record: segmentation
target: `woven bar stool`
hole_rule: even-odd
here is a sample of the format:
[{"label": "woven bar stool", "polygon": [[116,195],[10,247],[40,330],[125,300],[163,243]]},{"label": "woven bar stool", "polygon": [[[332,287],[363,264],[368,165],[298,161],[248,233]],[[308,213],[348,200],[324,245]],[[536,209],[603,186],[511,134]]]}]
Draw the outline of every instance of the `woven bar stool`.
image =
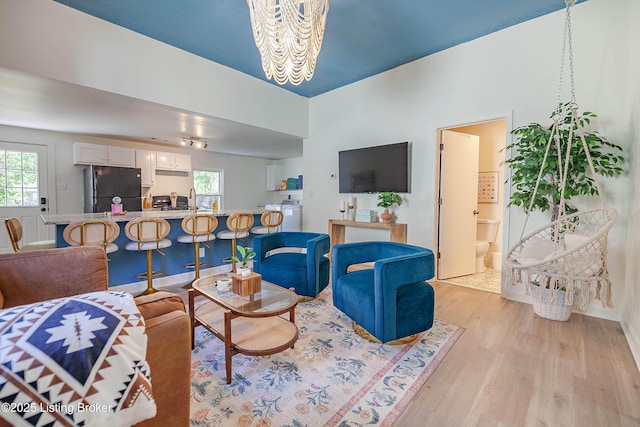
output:
[{"label": "woven bar stool", "polygon": [[231,240],[231,251],[232,259],[224,259],[223,261],[227,262],[231,261],[232,263],[231,273],[236,273],[236,263],[233,259],[236,255],[236,251],[237,239],[245,238],[249,236],[249,229],[253,226],[254,220],[253,214],[243,212],[230,215],[227,220],[226,223],[228,230],[224,230],[217,233],[217,239]]},{"label": "woven bar stool", "polygon": [[146,251],[146,272],[135,276],[139,278],[147,277],[147,289],[141,294],[144,295],[157,292],[153,287],[153,276],[165,274],[160,271],[154,273],[152,263],[152,256],[154,249],[164,256],[160,249],[170,247],[173,243],[166,238],[170,230],[170,224],[165,219],[159,218],[141,218],[129,222],[125,227],[125,233],[131,241],[125,245],[125,250],[136,251]]},{"label": "woven bar stool", "polygon": [[16,252],[46,249],[52,249],[56,247],[55,240],[37,241],[28,243],[20,247],[19,243],[23,236],[23,230],[21,222],[17,218],[11,217],[6,219],[5,220],[5,224],[13,250]]},{"label": "woven bar stool", "polygon": [[113,243],[120,233],[120,228],[115,221],[107,219],[90,220],[73,222],[66,226],[63,232],[63,238],[70,246],[99,246],[103,248],[107,254],[115,252],[119,249],[117,245]]},{"label": "woven bar stool", "polygon": [[207,243],[217,239],[213,231],[217,228],[218,222],[217,217],[211,214],[192,214],[185,217],[181,224],[183,230],[186,234],[178,236],[177,241],[181,243],[189,244],[193,244],[194,248],[194,263],[185,265],[185,267],[192,267],[196,270],[194,280],[200,278],[200,269],[201,265],[199,252],[201,243],[208,247]]},{"label": "woven bar stool", "polygon": [[261,220],[261,226],[258,226],[251,228],[250,232],[254,234],[269,234],[278,231],[278,227],[282,224],[283,220],[283,213],[278,210],[268,210],[262,213]]}]

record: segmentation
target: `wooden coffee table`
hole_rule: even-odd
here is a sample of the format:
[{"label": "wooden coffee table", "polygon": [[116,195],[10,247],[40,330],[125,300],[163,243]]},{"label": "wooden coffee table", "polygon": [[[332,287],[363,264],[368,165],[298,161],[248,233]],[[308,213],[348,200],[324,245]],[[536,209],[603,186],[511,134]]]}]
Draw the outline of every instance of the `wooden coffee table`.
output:
[{"label": "wooden coffee table", "polygon": [[[277,353],[293,346],[298,337],[298,329],[295,323],[295,310],[298,300],[297,295],[291,291],[263,280],[260,292],[247,296],[240,296],[229,290],[219,290],[216,282],[223,275],[211,275],[195,280],[189,292],[189,309],[191,321],[192,347],[195,348],[194,331],[196,326],[202,326],[223,342],[225,346],[226,382],[231,383],[232,368],[231,357],[237,353],[259,356]],[[210,300],[196,307],[194,301],[199,295]],[[279,315],[289,312],[289,321]]]}]

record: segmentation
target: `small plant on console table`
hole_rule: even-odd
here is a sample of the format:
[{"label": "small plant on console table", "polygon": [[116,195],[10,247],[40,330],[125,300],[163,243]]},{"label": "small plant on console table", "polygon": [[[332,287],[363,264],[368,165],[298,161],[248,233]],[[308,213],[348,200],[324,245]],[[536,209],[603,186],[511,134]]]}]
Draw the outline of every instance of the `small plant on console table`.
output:
[{"label": "small plant on console table", "polygon": [[378,194],[378,199],[377,206],[384,208],[384,212],[381,214],[382,222],[385,223],[390,223],[392,216],[388,209],[394,205],[400,206],[403,200],[400,195],[394,192],[382,192]]},{"label": "small plant on console table", "polygon": [[237,272],[245,276],[249,275],[251,271],[248,265],[255,257],[256,253],[252,247],[248,247],[237,245],[237,252],[241,256],[232,256],[232,260],[238,263]]}]

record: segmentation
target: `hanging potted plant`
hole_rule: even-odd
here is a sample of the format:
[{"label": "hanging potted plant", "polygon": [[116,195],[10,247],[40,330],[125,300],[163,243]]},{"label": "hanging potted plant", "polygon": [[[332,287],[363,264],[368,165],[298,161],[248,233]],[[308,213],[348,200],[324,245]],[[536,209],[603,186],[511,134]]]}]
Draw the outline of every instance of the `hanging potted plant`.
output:
[{"label": "hanging potted plant", "polygon": [[392,216],[388,209],[394,205],[400,206],[403,200],[400,195],[394,192],[382,192],[378,194],[378,199],[377,206],[384,208],[384,212],[381,214],[382,222],[385,223],[390,223]]},{"label": "hanging potted plant", "polygon": [[251,269],[248,264],[256,257],[256,253],[252,247],[246,247],[237,245],[237,252],[241,256],[233,256],[232,258],[237,264],[236,272],[243,276],[247,276],[251,273]]}]

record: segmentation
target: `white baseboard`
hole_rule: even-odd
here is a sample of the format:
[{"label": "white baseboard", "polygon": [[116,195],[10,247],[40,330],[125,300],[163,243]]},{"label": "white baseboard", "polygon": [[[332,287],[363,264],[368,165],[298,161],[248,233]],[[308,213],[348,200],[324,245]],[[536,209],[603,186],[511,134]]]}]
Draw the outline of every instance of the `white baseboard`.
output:
[{"label": "white baseboard", "polygon": [[628,323],[623,320],[620,322],[625,336],[639,371],[640,371],[640,336],[632,330]]}]

